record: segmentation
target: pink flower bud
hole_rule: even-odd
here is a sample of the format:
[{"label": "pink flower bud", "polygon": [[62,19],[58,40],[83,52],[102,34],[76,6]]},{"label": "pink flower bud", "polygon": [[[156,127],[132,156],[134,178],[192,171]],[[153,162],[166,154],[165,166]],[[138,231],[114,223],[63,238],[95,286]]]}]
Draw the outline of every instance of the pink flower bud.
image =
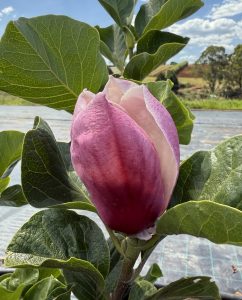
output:
[{"label": "pink flower bud", "polygon": [[178,176],[179,164],[179,142],[176,128],[170,115],[163,105],[159,103],[144,85],[140,86],[130,81],[110,77],[102,93],[94,94],[85,90],[79,96],[74,113],[71,132],[71,153],[73,166],[89,192],[92,201],[96,207],[100,216],[104,223],[114,230],[130,234],[136,234],[154,225],[155,221],[166,209]]}]

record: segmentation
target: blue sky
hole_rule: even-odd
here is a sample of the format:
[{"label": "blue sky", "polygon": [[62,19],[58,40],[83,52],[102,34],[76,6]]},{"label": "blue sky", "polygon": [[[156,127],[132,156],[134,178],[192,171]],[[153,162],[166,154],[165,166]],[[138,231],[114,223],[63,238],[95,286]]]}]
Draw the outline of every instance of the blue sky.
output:
[{"label": "blue sky", "polygon": [[[212,44],[224,46],[229,54],[232,52],[235,45],[242,43],[242,0],[204,0],[205,5],[195,14],[189,18],[178,23],[169,28],[170,31],[191,38],[189,45],[174,59],[177,61],[187,59],[192,62],[197,59],[202,51],[208,46]],[[39,1],[23,0],[0,0],[0,35],[2,35],[8,22],[13,19],[16,19],[22,16],[27,17],[49,14],[63,14],[90,24],[94,26],[98,24],[103,27],[113,24],[112,20],[101,6],[97,0],[43,0]],[[139,7],[144,1],[139,0],[137,5],[136,14]]]}]

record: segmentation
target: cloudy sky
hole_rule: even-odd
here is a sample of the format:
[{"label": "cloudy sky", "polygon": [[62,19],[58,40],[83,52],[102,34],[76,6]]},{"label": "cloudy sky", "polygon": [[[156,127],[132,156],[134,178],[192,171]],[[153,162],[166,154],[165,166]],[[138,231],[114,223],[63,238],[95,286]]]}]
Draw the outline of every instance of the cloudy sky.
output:
[{"label": "cloudy sky", "polygon": [[[189,18],[174,25],[169,29],[172,32],[191,38],[189,45],[174,59],[177,61],[186,59],[190,61],[196,60],[204,49],[211,44],[224,46],[228,53],[233,51],[234,46],[242,42],[242,0],[204,0],[205,5],[195,14]],[[90,24],[94,25],[98,24],[103,27],[111,24],[112,20],[103,9],[97,0],[43,0],[39,1],[23,0],[0,0],[0,35],[2,35],[8,22],[13,19],[16,19],[22,16],[26,17],[30,17],[47,14],[63,14]],[[137,10],[140,5],[146,1],[139,0]]]}]

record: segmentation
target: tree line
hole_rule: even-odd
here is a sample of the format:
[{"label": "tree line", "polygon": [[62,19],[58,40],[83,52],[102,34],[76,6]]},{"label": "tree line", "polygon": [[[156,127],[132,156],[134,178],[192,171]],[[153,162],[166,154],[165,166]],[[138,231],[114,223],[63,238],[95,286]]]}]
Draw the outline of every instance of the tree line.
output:
[{"label": "tree line", "polygon": [[205,50],[204,50],[199,58],[196,62],[198,73],[204,78],[208,85],[209,91],[212,94],[225,97],[242,97],[242,44],[236,46],[232,54],[227,54],[224,47],[218,46],[210,46]]}]

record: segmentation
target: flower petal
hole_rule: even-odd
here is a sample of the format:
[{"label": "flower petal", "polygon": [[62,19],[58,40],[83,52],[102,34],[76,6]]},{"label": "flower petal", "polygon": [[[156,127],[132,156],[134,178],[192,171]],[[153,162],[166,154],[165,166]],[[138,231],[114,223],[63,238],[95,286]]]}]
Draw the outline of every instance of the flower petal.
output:
[{"label": "flower petal", "polygon": [[98,211],[103,221],[111,228],[129,234],[134,234],[152,226],[157,218],[166,208],[167,204],[163,199],[163,189],[160,174],[160,166],[158,154],[149,138],[143,130],[126,113],[107,101],[103,93],[99,93],[87,107],[85,111],[80,112],[74,120],[72,126],[72,137],[71,152],[73,165],[77,173],[85,184]]},{"label": "flower petal", "polygon": [[130,81],[117,78],[113,77],[114,76],[109,76],[109,79],[105,87],[103,93],[104,91],[107,100],[111,102],[113,102],[119,104],[121,100],[121,98],[126,91],[133,87],[138,86],[137,84]]},{"label": "flower petal", "polygon": [[177,131],[174,123],[170,115],[163,105],[153,96],[145,86],[140,86],[129,89],[123,96],[120,104],[136,123],[148,134],[154,144],[156,149],[159,154],[162,180],[164,184],[164,196],[167,203],[169,201],[177,179],[179,168],[179,143]]},{"label": "flower petal", "polygon": [[94,99],[95,95],[95,94],[91,92],[86,89],[84,89],[82,93],[79,96],[76,103],[75,108],[73,115],[73,119],[77,116],[79,112],[85,110],[89,103]]}]

